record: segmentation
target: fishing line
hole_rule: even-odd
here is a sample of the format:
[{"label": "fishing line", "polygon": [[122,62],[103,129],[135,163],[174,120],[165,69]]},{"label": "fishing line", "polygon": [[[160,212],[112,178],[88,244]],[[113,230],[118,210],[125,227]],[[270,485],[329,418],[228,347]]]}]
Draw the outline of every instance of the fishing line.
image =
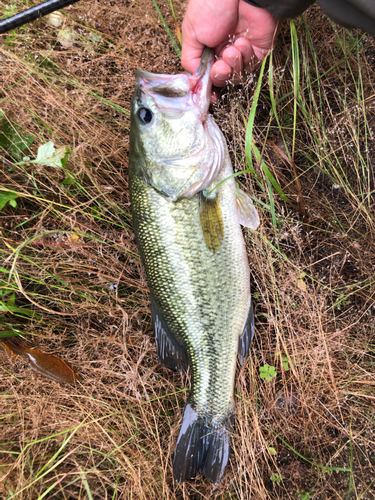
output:
[{"label": "fishing line", "polygon": [[0,20],[0,35],[26,24],[46,15],[50,13],[63,8],[74,3],[78,2],[80,0],[47,0],[46,2],[42,3],[8,18]]}]

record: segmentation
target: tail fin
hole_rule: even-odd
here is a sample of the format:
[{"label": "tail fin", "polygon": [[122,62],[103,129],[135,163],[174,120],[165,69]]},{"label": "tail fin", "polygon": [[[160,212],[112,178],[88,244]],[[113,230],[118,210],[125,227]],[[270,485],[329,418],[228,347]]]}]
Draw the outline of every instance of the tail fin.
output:
[{"label": "tail fin", "polygon": [[220,423],[210,421],[204,416],[199,415],[191,406],[188,401],[185,407],[182,424],[177,442],[173,465],[173,473],[175,482],[182,482],[188,479],[195,477],[200,468],[202,472],[209,481],[216,484],[221,480],[228,462],[230,453],[230,432],[233,426],[234,414],[233,412]]}]

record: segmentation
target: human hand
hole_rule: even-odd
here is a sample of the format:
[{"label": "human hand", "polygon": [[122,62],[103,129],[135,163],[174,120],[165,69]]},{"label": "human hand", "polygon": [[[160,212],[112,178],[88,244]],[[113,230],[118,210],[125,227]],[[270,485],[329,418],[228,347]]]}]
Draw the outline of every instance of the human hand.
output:
[{"label": "human hand", "polygon": [[217,59],[211,70],[211,78],[215,86],[223,87],[229,79],[235,84],[239,83],[243,74],[252,71],[257,62],[261,61],[272,47],[278,20],[265,9],[253,6],[242,0],[190,0],[182,25],[183,42],[181,63],[185,70],[193,74],[199,64],[204,46],[214,48]]}]

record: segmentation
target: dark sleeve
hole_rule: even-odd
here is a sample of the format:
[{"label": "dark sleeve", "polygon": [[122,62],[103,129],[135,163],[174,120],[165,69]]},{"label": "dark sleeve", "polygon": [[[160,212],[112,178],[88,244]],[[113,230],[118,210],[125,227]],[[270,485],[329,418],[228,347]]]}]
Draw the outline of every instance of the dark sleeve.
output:
[{"label": "dark sleeve", "polygon": [[375,1],[371,0],[319,0],[318,3],[324,12],[336,22],[348,28],[359,28],[375,36]]},{"label": "dark sleeve", "polygon": [[[359,28],[375,36],[375,0],[318,0],[318,3],[324,12],[337,23],[349,28]],[[265,8],[275,16],[279,18],[292,18],[302,13],[309,6],[315,1],[313,0],[243,0],[248,3],[263,8]]]},{"label": "dark sleeve", "polygon": [[303,13],[315,0],[254,0],[256,1],[248,0],[244,0],[248,3],[258,7],[265,8],[275,16],[279,18],[292,18],[297,16]]}]

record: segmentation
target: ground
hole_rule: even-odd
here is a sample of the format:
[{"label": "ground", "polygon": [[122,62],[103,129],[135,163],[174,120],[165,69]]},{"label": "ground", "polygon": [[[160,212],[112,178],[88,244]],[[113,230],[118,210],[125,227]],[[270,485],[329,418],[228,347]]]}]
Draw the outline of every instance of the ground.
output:
[{"label": "ground", "polygon": [[[23,357],[12,357],[0,350],[0,498],[9,499],[274,499],[375,499],[374,290],[375,259],[374,228],[375,96],[373,74],[375,51],[373,38],[359,31],[350,32],[333,24],[315,5],[302,17],[283,24],[275,51],[267,60],[260,80],[260,68],[238,88],[229,85],[211,111],[225,134],[239,182],[253,198],[263,221],[256,232],[245,231],[252,278],[251,285],[256,310],[256,333],[246,365],[238,367],[236,383],[236,421],[231,458],[223,483],[213,487],[201,477],[178,486],[172,481],[172,460],[190,377],[161,368],[157,362],[147,285],[132,232],[127,172],[129,147],[129,109],[136,68],[159,73],[181,73],[176,25],[181,25],[186,2],[158,3],[160,14],[153,0],[83,1],[65,9],[58,28],[42,20],[0,37],[0,129],[1,277],[0,335],[22,334],[26,343],[71,363],[83,379],[71,385],[54,382],[34,372]],[[31,162],[50,140],[58,151],[56,162]],[[0,15],[9,15],[31,4],[20,0],[0,6]]]}]

